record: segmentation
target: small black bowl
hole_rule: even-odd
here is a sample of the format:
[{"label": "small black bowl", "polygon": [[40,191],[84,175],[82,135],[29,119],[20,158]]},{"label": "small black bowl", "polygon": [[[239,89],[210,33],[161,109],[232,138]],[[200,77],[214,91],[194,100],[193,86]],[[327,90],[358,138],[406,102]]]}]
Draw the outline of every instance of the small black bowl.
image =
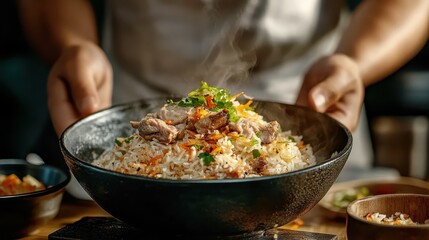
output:
[{"label": "small black bowl", "polygon": [[13,239],[25,236],[35,231],[39,227],[55,217],[59,210],[64,190],[70,179],[70,174],[51,166],[45,165],[34,165],[20,159],[0,159],[0,174],[6,175],[15,174],[21,179],[28,174],[40,181],[46,186],[46,189],[22,194],[4,196],[0,196],[0,239]]},{"label": "small black bowl", "polygon": [[316,165],[292,172],[276,175],[242,179],[197,180],[183,180],[157,179],[120,173],[100,168],[90,164],[104,151],[112,148],[116,137],[128,136],[134,131],[129,124],[130,120],[138,120],[150,112],[154,112],[165,103],[167,99],[152,99],[116,106],[91,115],[77,122],[64,131],[60,143],[61,149],[67,164],[78,181],[87,192],[102,208],[121,221],[151,233],[167,235],[198,236],[234,236],[251,234],[286,224],[310,210],[326,193],[333,184],[345,163],[352,146],[352,135],[343,125],[324,114],[315,112],[303,107],[278,103],[257,101],[254,102],[255,111],[262,115],[265,119],[278,121],[284,130],[292,130],[292,134],[302,135],[304,140],[312,145],[316,159]]}]

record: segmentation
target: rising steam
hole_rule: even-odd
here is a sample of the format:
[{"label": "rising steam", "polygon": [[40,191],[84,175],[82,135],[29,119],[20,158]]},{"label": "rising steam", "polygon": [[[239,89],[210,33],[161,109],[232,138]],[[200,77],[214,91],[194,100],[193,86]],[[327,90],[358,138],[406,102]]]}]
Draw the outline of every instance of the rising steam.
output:
[{"label": "rising steam", "polygon": [[254,54],[249,55],[249,51],[247,49],[245,55],[244,52],[238,44],[237,40],[242,36],[239,28],[240,22],[243,18],[244,12],[237,14],[233,20],[232,18],[230,24],[218,26],[216,26],[217,18],[222,16],[216,16],[216,11],[213,10],[214,13],[212,17],[214,26],[221,35],[219,38],[213,40],[212,48],[196,71],[194,78],[196,80],[203,80],[214,86],[228,89],[233,91],[239,89],[239,85],[248,79],[251,68],[256,64],[256,55]]}]

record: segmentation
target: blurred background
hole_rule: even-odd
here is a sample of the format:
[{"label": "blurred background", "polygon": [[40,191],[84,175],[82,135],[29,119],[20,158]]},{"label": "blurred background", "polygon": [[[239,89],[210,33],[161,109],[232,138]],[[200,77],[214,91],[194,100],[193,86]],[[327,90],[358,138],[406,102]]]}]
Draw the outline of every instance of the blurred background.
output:
[{"label": "blurred background", "polygon": [[[35,153],[48,163],[62,168],[66,168],[60,152],[57,139],[50,122],[47,108],[46,83],[49,67],[38,59],[26,42],[22,32],[17,9],[16,1],[1,1],[0,7],[0,108],[2,113],[0,119],[0,158],[26,158],[29,153]],[[403,176],[410,176],[429,180],[429,50],[427,43],[420,53],[399,70],[382,81],[367,88],[365,100],[368,121],[374,153],[373,166],[390,167],[396,169]],[[97,21],[101,24],[103,18],[104,0],[93,0],[92,3],[97,13]],[[348,5],[350,9],[354,8],[359,1],[348,0]]]}]

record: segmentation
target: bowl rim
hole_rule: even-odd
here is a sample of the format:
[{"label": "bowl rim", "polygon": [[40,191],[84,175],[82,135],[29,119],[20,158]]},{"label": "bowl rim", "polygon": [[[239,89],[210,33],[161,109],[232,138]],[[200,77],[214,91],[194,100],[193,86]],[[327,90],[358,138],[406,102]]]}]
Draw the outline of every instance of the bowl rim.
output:
[{"label": "bowl rim", "polygon": [[[427,194],[405,193],[395,193],[391,194],[375,195],[366,197],[356,200],[350,203],[347,208],[347,215],[348,219],[350,217],[359,222],[379,227],[388,228],[405,228],[407,229],[412,228],[425,229],[429,228],[429,224],[406,225],[391,225],[368,221],[366,220],[362,217],[356,216],[358,215],[354,212],[353,212],[351,208],[357,204],[362,202],[369,201],[379,198],[384,198],[389,197],[394,198],[411,196],[409,197],[419,197],[428,198],[429,200],[429,195]],[[347,220],[347,225],[349,224],[349,220]]]},{"label": "bowl rim", "polygon": [[114,171],[95,166],[74,156],[65,145],[65,137],[77,126],[85,123],[107,114],[113,110],[118,110],[122,111],[128,109],[141,105],[150,101],[157,101],[171,99],[171,98],[160,97],[156,98],[149,98],[117,104],[115,104],[110,107],[100,110],[78,120],[66,128],[61,135],[59,140],[62,153],[78,165],[84,166],[96,171],[120,177],[125,177],[137,180],[144,180],[149,182],[183,184],[199,184],[214,183],[218,184],[231,183],[256,182],[266,180],[270,180],[307,173],[317,168],[323,167],[343,158],[351,151],[353,139],[351,131],[343,124],[337,120],[324,113],[316,112],[304,106],[294,105],[285,103],[253,99],[254,102],[279,104],[294,108],[298,108],[307,112],[329,118],[330,120],[334,122],[343,130],[347,137],[347,142],[343,148],[333,156],[325,160],[321,163],[317,163],[312,166],[286,173],[272,175],[247,178],[206,179],[176,179],[154,178],[138,175],[127,174]]},{"label": "bowl rim", "polygon": [[0,166],[10,165],[21,166],[29,166],[40,169],[47,168],[60,173],[65,176],[65,179],[57,184],[48,187],[42,190],[19,194],[0,196],[0,200],[5,199],[13,199],[20,198],[35,197],[47,195],[64,190],[66,186],[69,182],[71,178],[70,173],[62,170],[54,166],[47,164],[35,165],[37,164],[32,164],[22,159],[15,159],[11,158],[9,159],[0,159]]}]

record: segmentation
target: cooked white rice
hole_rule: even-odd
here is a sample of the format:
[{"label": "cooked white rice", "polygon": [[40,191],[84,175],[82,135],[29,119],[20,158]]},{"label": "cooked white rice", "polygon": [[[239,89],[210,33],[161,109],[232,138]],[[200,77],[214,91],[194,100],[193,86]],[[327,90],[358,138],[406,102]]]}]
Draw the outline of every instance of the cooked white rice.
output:
[{"label": "cooked white rice", "polygon": [[[155,140],[148,141],[141,137],[137,132],[126,138],[117,139],[114,148],[105,153],[98,159],[93,164],[99,167],[123,173],[157,178],[176,179],[209,179],[242,178],[261,176],[285,173],[305,168],[315,164],[315,158],[310,145],[304,144],[302,136],[292,136],[290,131],[281,132],[274,141],[268,144],[261,144],[261,139],[256,135],[243,137],[233,132],[226,135],[216,130],[207,141],[207,137],[199,134],[193,135],[186,134],[182,140],[168,144],[161,143]],[[256,112],[246,111],[245,116],[258,124],[267,123]],[[213,157],[213,161],[208,164],[199,155],[207,151],[207,147],[210,147],[210,153]],[[260,164],[264,171],[254,172],[255,164]],[[263,164],[257,162],[262,160]]]},{"label": "cooked white rice", "polygon": [[[382,224],[393,225],[416,225],[420,223],[413,221],[409,215],[404,213],[398,212],[390,216],[386,216],[388,215],[377,212],[373,212],[375,213],[368,213],[365,217],[366,220]],[[422,223],[425,224],[429,224],[429,219]]]}]

